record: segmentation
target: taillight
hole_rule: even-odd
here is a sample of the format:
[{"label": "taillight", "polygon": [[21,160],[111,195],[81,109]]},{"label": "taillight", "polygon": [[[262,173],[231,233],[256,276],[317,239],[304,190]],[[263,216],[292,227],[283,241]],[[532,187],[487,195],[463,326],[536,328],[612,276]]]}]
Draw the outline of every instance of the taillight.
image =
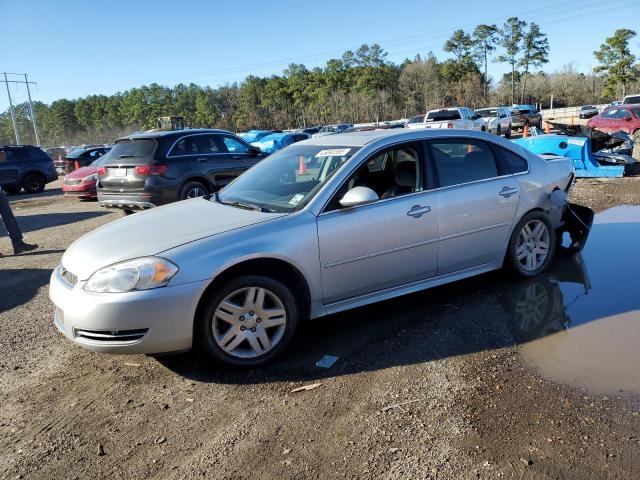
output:
[{"label": "taillight", "polygon": [[452,123],[448,123],[447,126],[447,128],[452,129],[454,128],[454,124]]},{"label": "taillight", "polygon": [[98,167],[97,172],[98,175],[105,175],[106,173],[106,168],[104,167]]},{"label": "taillight", "polygon": [[165,165],[140,165],[135,167],[135,170],[138,175],[159,175],[163,174],[167,171],[168,167]]}]

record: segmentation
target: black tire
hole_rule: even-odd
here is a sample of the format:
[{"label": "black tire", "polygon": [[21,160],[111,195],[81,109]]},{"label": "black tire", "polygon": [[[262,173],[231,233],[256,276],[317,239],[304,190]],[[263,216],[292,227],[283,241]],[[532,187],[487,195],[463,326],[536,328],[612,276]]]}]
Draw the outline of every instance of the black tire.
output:
[{"label": "black tire", "polygon": [[[541,211],[533,211],[526,214],[517,224],[512,233],[508,246],[505,262],[518,276],[525,278],[530,278],[535,276],[546,270],[553,259],[555,253],[556,243],[556,235],[546,214]],[[517,249],[519,237],[525,226],[531,222],[541,221],[547,229],[548,237],[548,247],[546,257],[537,268],[529,269],[525,268],[517,257]]]},{"label": "black tire", "polygon": [[[202,352],[216,362],[238,367],[253,367],[266,364],[279,355],[288,345],[294,337],[298,323],[300,310],[290,289],[280,282],[272,278],[259,275],[246,275],[231,280],[223,285],[210,295],[202,309],[200,317],[196,319],[196,324],[194,330],[194,345]],[[229,353],[219,346],[214,337],[214,315],[220,303],[235,292],[250,287],[263,288],[275,294],[281,302],[286,313],[286,322],[284,326],[284,331],[276,344],[265,353],[249,358],[243,358]],[[241,346],[248,340],[244,340],[237,346]]]},{"label": "black tire", "polygon": [[46,185],[46,181],[45,177],[38,173],[29,173],[24,176],[22,180],[21,185],[25,192],[31,194],[39,193],[43,191]]},{"label": "black tire", "polygon": [[124,209],[123,212],[124,216],[128,216],[133,214],[136,211],[129,209]]},{"label": "black tire", "polygon": [[500,125],[498,125],[496,130],[496,134],[497,136],[501,136],[501,134],[502,134]]},{"label": "black tire", "polygon": [[511,138],[511,133],[512,127],[511,124],[505,133],[505,138]]},{"label": "black tire", "polygon": [[208,188],[200,182],[196,181],[189,181],[183,186],[180,192],[180,200],[185,200],[189,198],[193,198],[206,195],[210,193]]}]

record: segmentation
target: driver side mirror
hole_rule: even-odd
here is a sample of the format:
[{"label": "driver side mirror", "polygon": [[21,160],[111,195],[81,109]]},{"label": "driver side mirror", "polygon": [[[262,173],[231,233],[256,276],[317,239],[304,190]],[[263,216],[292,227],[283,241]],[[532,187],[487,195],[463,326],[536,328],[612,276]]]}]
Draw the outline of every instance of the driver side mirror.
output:
[{"label": "driver side mirror", "polygon": [[358,186],[349,190],[342,198],[339,202],[342,207],[350,207],[367,204],[375,202],[379,200],[377,193],[371,189],[367,187],[362,186]]},{"label": "driver side mirror", "polygon": [[250,145],[249,148],[249,154],[253,156],[256,156],[262,153],[262,152],[259,148],[252,145]]},{"label": "driver side mirror", "polygon": [[479,114],[476,114],[472,115],[471,119],[474,120],[476,120],[480,118],[480,115]]}]

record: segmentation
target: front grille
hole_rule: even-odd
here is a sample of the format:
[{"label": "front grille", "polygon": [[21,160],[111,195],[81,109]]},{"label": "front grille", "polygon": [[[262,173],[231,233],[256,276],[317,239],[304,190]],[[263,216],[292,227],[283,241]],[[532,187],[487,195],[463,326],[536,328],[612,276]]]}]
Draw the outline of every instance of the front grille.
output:
[{"label": "front grille", "polygon": [[64,181],[64,185],[77,185],[81,183],[82,181],[82,179],[65,179]]},{"label": "front grille", "polygon": [[74,329],[74,338],[87,341],[94,343],[134,343],[142,339],[147,334],[148,329],[115,330],[94,330]]},{"label": "front grille", "polygon": [[58,271],[58,275],[62,282],[66,284],[68,287],[72,288],[76,285],[78,280],[76,275],[67,270],[60,264]]}]

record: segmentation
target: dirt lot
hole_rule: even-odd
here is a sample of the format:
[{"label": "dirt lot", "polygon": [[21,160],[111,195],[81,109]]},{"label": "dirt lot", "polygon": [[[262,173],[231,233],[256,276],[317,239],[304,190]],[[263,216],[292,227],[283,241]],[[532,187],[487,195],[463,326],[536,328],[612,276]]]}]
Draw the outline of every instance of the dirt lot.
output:
[{"label": "dirt lot", "polygon": [[[283,361],[272,366],[247,372],[221,369],[189,354],[160,357],[96,355],[73,345],[56,331],[47,294],[48,277],[69,244],[83,234],[120,216],[91,203],[62,198],[54,186],[35,198],[14,197],[14,208],[28,240],[41,244],[35,255],[10,256],[8,239],[0,238],[0,326],[0,477],[34,479],[69,478],[390,478],[521,478],[640,478],[640,400],[627,392],[604,395],[547,381],[525,362],[521,353],[523,340],[514,335],[508,303],[504,296],[512,281],[499,272],[309,323]],[[599,210],[621,203],[640,204],[640,179],[579,183],[573,199]],[[341,357],[331,369],[318,368],[314,365],[325,353]],[[292,394],[297,386],[322,383],[317,389]]]}]

